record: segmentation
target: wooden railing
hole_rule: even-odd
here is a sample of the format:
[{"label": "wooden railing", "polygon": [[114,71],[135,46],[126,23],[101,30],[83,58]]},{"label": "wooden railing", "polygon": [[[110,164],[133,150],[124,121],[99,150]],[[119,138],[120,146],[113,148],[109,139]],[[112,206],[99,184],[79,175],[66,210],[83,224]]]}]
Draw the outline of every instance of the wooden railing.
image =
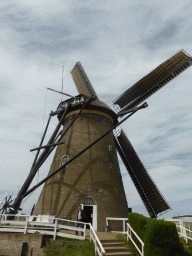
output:
[{"label": "wooden railing", "polygon": [[91,224],[89,222],[90,230],[90,241],[94,241],[93,242],[95,246],[95,255],[103,256],[105,253],[105,251],[100,241],[93,228]]},{"label": "wooden railing", "polygon": [[[192,221],[184,221],[180,219],[165,219],[166,221],[170,221],[175,223],[176,225],[179,236],[184,238],[187,244],[188,241],[189,240],[187,239],[192,240],[192,231],[190,227],[192,226]],[[187,230],[186,225],[188,225],[188,229]]]},{"label": "wooden railing", "polygon": [[[114,220],[119,221],[119,220],[123,221],[123,230],[121,231],[117,231],[113,230],[113,232],[111,229],[111,232],[122,233],[126,235],[127,236],[127,240],[129,240],[130,239],[137,250],[141,256],[144,256],[144,243],[134,230],[132,228],[128,222],[127,225],[127,231],[124,229],[126,229],[125,226],[126,228],[125,222],[128,221],[128,218],[120,218],[110,217],[106,217],[106,225],[109,226],[109,220]],[[141,250],[140,250],[135,242],[132,237],[132,233],[133,233],[141,244]]]},{"label": "wooden railing", "polygon": [[[26,234],[29,233],[33,233],[38,232],[42,234],[52,235],[54,240],[56,239],[56,236],[65,237],[69,238],[74,239],[84,240],[86,237],[86,225],[90,225],[87,223],[74,221],[65,219],[53,218],[52,219],[51,223],[38,221],[38,216],[20,215],[8,215],[0,214],[0,232],[17,232]],[[83,236],[79,235],[73,234],[73,230],[75,234],[76,231],[80,232],[83,232]],[[37,218],[37,221],[29,221],[30,217]],[[77,222],[83,226],[82,228],[76,227]],[[10,221],[8,217],[14,218]]]},{"label": "wooden railing", "polygon": [[[100,241],[91,224],[89,223],[75,221],[66,219],[54,218],[54,216],[49,216],[45,217],[44,215],[35,216],[23,215],[18,215],[0,214],[0,232],[9,232],[24,233],[24,234],[37,232],[41,234],[52,235],[54,240],[55,240],[57,236],[61,237],[65,237],[73,239],[85,240],[87,232],[86,226],[89,225],[90,231],[90,241],[93,241],[95,248],[95,255],[104,256],[105,251]],[[83,236],[74,234],[71,233],[77,231],[79,233],[83,232]],[[82,224],[83,228],[76,227],[77,224]],[[11,216],[12,220],[9,220]],[[34,218],[37,221],[33,221]]]},{"label": "wooden railing", "polygon": [[118,220],[123,221],[123,230],[121,231],[117,231],[109,230],[112,232],[121,233],[125,233],[126,231],[126,226],[125,222],[128,221],[128,218],[124,218],[110,217],[106,217],[106,225],[109,226],[109,221],[111,220],[120,221]]},{"label": "wooden railing", "polygon": [[[137,250],[141,256],[144,256],[144,243],[134,230],[132,228],[128,222],[127,225],[127,233],[126,231],[127,236],[127,240],[129,240],[129,238],[134,245]],[[140,250],[135,242],[132,237],[132,232],[140,243],[141,245],[141,250]]]}]

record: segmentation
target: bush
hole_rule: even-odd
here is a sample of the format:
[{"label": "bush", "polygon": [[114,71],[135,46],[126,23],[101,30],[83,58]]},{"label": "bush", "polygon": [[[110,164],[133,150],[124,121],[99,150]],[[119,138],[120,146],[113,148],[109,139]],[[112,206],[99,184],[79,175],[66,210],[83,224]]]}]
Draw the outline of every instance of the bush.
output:
[{"label": "bush", "polygon": [[150,219],[148,219],[146,225],[144,240],[144,254],[147,256],[168,256],[172,255],[177,256],[186,255],[183,247],[180,243],[175,224],[174,223],[162,220]]},{"label": "bush", "polygon": [[[184,249],[183,245],[180,242],[175,224],[171,222],[149,218],[137,213],[128,213],[129,223],[134,230],[138,235],[144,243],[144,255],[147,256],[185,256],[192,255],[189,252],[190,249]],[[132,238],[139,248],[141,249],[141,245],[137,238],[132,234]]]},{"label": "bush", "polygon": [[40,234],[40,232],[38,231],[36,231],[32,234]]},{"label": "bush", "polygon": [[[144,241],[144,237],[145,233],[146,223],[148,218],[140,214],[136,213],[128,213],[128,217],[129,223],[133,229],[138,235],[140,237],[142,241]],[[134,241],[137,245],[140,250],[141,250],[141,244],[133,233],[132,232],[132,237]]]},{"label": "bush", "polygon": [[148,219],[148,218],[140,214],[136,213],[128,213],[128,217],[129,223],[134,230],[143,241],[144,239],[144,235],[145,231],[146,223]]}]

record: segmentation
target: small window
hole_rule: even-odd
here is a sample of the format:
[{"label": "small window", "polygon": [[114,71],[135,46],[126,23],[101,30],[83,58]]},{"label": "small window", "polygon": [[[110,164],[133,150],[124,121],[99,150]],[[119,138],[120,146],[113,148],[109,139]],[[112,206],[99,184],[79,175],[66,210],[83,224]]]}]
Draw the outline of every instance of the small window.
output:
[{"label": "small window", "polygon": [[110,162],[109,164],[109,168],[112,168],[112,164]]},{"label": "small window", "polygon": [[89,198],[87,198],[84,202],[83,204],[86,205],[93,205],[93,200]]},{"label": "small window", "polygon": [[109,151],[112,151],[112,147],[113,146],[109,145]]},{"label": "small window", "polygon": [[64,155],[61,160],[61,166],[65,164],[65,162],[66,164],[69,158],[69,156],[68,155]]}]

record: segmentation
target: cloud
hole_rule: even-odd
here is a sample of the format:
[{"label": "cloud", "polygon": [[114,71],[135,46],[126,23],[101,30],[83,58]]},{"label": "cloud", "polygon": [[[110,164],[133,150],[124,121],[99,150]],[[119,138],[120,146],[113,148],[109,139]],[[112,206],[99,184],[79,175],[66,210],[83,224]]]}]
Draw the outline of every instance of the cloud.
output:
[{"label": "cloud", "polygon": [[[48,86],[57,90],[61,89],[61,76],[62,66],[65,65],[64,80],[64,91],[72,95],[76,95],[77,91],[73,83],[70,72],[77,61],[81,62],[100,99],[111,106],[113,100],[140,79],[183,47],[187,52],[192,53],[191,38],[191,1],[180,2],[170,1],[165,3],[150,1],[144,3],[140,1],[77,1],[56,1],[51,0],[29,1],[18,0],[1,3],[0,8],[1,35],[0,50],[1,57],[0,62],[1,71],[0,82],[1,99],[0,104],[0,156],[3,187],[10,190],[23,184],[35,156],[29,150],[38,145],[50,111],[55,110],[61,100],[61,96],[52,92],[46,92]],[[125,131],[144,165],[168,201],[173,201],[175,196],[182,200],[189,196],[191,176],[190,171],[192,146],[191,139],[192,116],[191,111],[191,70],[190,68],[164,88],[147,100],[149,107],[136,113],[121,126]],[[141,204],[141,200],[124,166],[120,159],[120,166],[129,205]],[[39,178],[46,176],[52,159],[53,154],[40,171]],[[45,141],[50,137],[57,123],[57,118],[53,117]],[[31,201],[37,199],[40,188]],[[63,100],[68,98],[62,96]]]},{"label": "cloud", "polygon": [[179,25],[178,20],[173,21],[167,23],[169,24],[164,24],[164,27],[159,29],[160,30],[155,31],[155,33],[149,36],[144,42],[145,45],[147,49],[152,50],[154,50],[164,46],[165,44],[167,45],[171,44],[179,30]]},{"label": "cloud", "polygon": [[23,57],[27,55],[31,58],[36,60],[39,59],[45,60],[43,59],[47,56],[54,58],[58,57],[75,50],[86,49],[90,44],[93,38],[85,32],[82,28],[78,27],[74,24],[73,15],[67,14],[65,7],[61,10],[55,13],[54,12],[49,15],[42,16],[32,8],[32,9],[27,6],[12,4],[13,5],[8,4],[1,9],[1,21],[3,28],[5,37],[4,42],[4,47],[8,50],[12,50],[12,52],[15,47]]}]

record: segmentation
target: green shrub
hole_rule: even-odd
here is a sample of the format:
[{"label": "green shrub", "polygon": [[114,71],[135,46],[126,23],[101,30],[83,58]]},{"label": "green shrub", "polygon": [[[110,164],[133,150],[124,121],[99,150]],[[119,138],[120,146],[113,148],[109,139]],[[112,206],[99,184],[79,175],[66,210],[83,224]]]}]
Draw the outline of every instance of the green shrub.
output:
[{"label": "green shrub", "polygon": [[148,219],[148,218],[140,214],[136,213],[128,213],[128,217],[129,223],[131,226],[141,239],[142,240],[144,240],[144,236],[145,230],[146,222]]},{"label": "green shrub", "polygon": [[174,256],[178,256],[185,255],[183,247],[180,243],[175,224],[174,223],[162,220],[150,219],[148,219],[146,225],[144,240],[144,252],[145,256],[170,256],[170,255]]},{"label": "green shrub", "polygon": [[[182,243],[180,242],[175,224],[164,220],[160,220],[149,218],[137,213],[128,213],[129,223],[134,230],[138,235],[144,243],[144,255],[147,256],[187,256],[192,255],[192,250],[184,248]],[[132,237],[134,241],[141,250],[141,245],[137,238],[132,234]],[[129,239],[129,244],[130,250],[134,246]]]},{"label": "green shrub", "polygon": [[32,234],[40,234],[40,232],[38,231],[36,231]]},{"label": "green shrub", "polygon": [[[144,241],[144,237],[145,233],[146,223],[148,218],[140,214],[136,213],[128,213],[128,217],[129,223],[133,229],[138,235],[141,239],[143,241]],[[132,238],[137,245],[140,250],[141,250],[142,247],[141,244],[133,233],[132,234]]]}]

